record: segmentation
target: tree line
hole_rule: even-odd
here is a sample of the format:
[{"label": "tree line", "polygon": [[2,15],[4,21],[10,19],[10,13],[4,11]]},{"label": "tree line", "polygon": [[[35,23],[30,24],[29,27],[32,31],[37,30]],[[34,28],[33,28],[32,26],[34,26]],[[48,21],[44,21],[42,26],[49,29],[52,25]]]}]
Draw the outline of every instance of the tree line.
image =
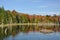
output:
[{"label": "tree line", "polygon": [[16,12],[18,11],[12,10],[14,11],[6,10],[5,11],[4,7],[0,7],[0,24],[4,23],[2,24],[14,23],[37,23],[44,22],[42,23],[46,22],[57,23],[58,23],[58,20],[59,16],[55,15],[54,16],[48,15],[44,16],[40,15],[34,15],[36,14],[32,15],[27,14]]}]

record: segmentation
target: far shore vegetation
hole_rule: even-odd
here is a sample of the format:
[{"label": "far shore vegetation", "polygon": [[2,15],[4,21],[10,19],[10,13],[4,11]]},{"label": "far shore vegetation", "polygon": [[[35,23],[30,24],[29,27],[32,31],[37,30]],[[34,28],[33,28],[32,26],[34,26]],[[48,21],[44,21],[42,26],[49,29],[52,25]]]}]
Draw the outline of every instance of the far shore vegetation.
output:
[{"label": "far shore vegetation", "polygon": [[4,7],[0,7],[0,24],[2,24],[3,22],[3,24],[16,23],[58,23],[60,19],[59,20],[60,16],[55,14],[53,16],[49,15],[41,16],[43,15],[34,15],[36,14],[32,15],[21,13],[20,13],[14,10],[10,11],[11,10],[5,10]]}]

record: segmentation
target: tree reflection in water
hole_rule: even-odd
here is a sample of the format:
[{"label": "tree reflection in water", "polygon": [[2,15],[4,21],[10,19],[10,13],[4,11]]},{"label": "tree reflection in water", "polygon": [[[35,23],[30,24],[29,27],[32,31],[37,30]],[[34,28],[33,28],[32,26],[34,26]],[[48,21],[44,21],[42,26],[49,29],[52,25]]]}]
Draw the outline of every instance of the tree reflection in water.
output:
[{"label": "tree reflection in water", "polygon": [[[7,40],[7,38],[8,36],[12,35],[13,37],[16,36],[18,33],[23,32],[23,33],[27,33],[31,31],[34,32],[36,31],[36,32],[45,33],[46,34],[46,33],[52,33],[51,31],[53,31],[53,32],[60,32],[60,27],[59,26],[38,26],[36,25],[35,27],[34,25],[30,25],[30,26],[29,25],[23,25],[23,26],[12,26],[12,32],[9,27],[7,32],[7,34],[4,33],[5,32],[5,28],[3,28],[3,33],[2,33],[2,28],[0,28],[0,40],[3,40],[4,38],[6,38],[6,40]],[[50,31],[50,30],[52,30]]]}]

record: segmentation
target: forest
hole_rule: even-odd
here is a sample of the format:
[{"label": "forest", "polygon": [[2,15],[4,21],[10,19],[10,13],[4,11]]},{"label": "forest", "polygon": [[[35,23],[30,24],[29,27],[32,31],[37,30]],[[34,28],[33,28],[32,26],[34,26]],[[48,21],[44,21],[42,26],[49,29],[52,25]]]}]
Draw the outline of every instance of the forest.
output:
[{"label": "forest", "polygon": [[4,7],[0,7],[0,24],[2,24],[3,22],[3,24],[16,23],[58,23],[59,19],[60,21],[60,16],[55,14],[53,16],[49,15],[41,16],[43,15],[34,15],[36,14],[31,15],[19,12],[18,12],[14,10],[10,11],[11,10],[5,10]]}]

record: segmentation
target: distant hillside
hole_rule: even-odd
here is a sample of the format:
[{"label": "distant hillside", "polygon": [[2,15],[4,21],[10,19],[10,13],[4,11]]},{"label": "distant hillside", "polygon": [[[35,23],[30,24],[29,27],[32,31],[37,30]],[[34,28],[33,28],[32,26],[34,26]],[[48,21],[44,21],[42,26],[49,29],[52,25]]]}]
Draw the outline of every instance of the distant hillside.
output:
[{"label": "distant hillside", "polygon": [[16,12],[15,10],[11,11],[10,10],[6,10],[2,7],[0,7],[0,24],[5,23],[3,24],[14,23],[37,23],[44,22],[42,23],[47,22],[51,22],[58,23],[58,21],[60,17],[60,16],[55,16],[57,15],[52,16],[48,15],[44,16],[38,15],[33,14],[35,15],[30,15],[22,13]]}]

